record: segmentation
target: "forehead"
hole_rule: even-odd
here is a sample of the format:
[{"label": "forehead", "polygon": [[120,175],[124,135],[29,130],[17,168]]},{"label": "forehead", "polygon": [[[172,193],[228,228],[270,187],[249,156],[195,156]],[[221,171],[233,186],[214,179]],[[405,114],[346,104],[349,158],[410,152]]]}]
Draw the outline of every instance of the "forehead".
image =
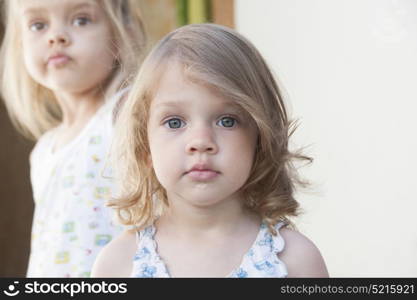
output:
[{"label": "forehead", "polygon": [[213,87],[210,87],[193,72],[190,72],[186,66],[178,62],[170,62],[159,68],[157,77],[154,83],[153,91],[152,104],[155,108],[184,106],[185,107],[196,103],[205,104],[210,104],[211,106],[237,108],[239,107],[234,101],[223,95]]},{"label": "forehead", "polygon": [[96,0],[16,0],[18,1],[12,0],[13,3],[18,4],[17,8],[20,12],[27,13],[39,11],[44,10],[53,10],[72,9],[84,7],[94,8],[99,7]]}]

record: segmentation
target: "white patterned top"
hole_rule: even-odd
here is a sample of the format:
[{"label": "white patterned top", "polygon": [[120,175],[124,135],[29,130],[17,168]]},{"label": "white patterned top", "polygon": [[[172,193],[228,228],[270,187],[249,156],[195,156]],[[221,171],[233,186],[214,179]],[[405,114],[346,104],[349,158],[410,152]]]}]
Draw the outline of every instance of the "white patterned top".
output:
[{"label": "white patterned top", "polygon": [[[279,233],[279,229],[285,224],[281,222],[274,226],[277,232],[277,236],[272,235],[265,224],[261,224],[258,234],[252,246],[244,256],[239,267],[232,271],[227,277],[235,278],[256,277],[287,277],[288,273],[285,264],[278,258],[277,254],[283,250],[285,245],[284,239]],[[166,265],[157,252],[157,246],[154,237],[156,231],[155,227],[151,225],[142,230],[137,233],[138,241],[138,248],[134,257],[133,266],[131,277],[171,277]]]},{"label": "white patterned top", "polygon": [[113,109],[116,103],[126,90],[122,90],[103,104],[76,138],[68,144],[53,153],[53,147],[55,143],[55,130],[48,131],[40,138],[30,156],[31,170],[31,180],[35,205],[32,229],[31,248],[27,277],[89,277],[93,263],[100,249],[108,243],[111,239],[122,231],[122,227],[113,223],[111,209],[105,206],[105,202],[114,189],[115,183],[103,171],[107,164],[107,159],[113,133]]}]

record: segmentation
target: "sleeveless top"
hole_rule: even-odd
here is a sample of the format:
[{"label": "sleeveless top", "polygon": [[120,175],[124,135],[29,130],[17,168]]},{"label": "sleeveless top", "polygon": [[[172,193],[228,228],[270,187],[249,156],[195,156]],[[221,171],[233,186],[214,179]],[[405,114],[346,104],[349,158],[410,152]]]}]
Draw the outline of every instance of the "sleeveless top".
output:
[{"label": "sleeveless top", "polygon": [[[283,250],[285,245],[284,239],[279,233],[279,229],[286,224],[281,222],[274,226],[278,234],[274,236],[270,233],[266,224],[262,223],[257,236],[251,247],[243,257],[240,266],[231,272],[227,277],[235,278],[256,277],[287,277],[288,273],[285,264],[278,258],[277,254]],[[149,278],[162,277],[171,277],[166,265],[157,252],[157,245],[154,237],[156,229],[152,224],[137,233],[137,250],[134,257],[131,277]]]}]

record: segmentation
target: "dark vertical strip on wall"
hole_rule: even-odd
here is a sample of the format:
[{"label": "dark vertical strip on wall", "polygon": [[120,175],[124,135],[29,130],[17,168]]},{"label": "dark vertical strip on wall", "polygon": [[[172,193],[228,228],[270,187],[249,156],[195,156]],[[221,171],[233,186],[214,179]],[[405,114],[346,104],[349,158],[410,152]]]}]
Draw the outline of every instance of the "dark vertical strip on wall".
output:
[{"label": "dark vertical strip on wall", "polygon": [[181,26],[188,24],[188,1],[186,0],[177,0],[177,15],[178,25]]}]

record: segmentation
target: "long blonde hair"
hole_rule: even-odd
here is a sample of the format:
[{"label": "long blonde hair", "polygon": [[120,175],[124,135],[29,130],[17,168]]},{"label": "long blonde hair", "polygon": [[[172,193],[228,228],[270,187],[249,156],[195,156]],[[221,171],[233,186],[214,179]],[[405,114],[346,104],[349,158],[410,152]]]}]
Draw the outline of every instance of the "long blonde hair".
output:
[{"label": "long blonde hair", "polygon": [[[16,14],[20,0],[3,0],[3,18],[5,22],[5,32],[0,54],[0,69],[1,93],[10,117],[16,128],[25,136],[31,139],[37,139],[46,131],[54,127],[60,123],[62,115],[59,105],[52,91],[33,80],[27,71],[23,60],[21,30],[18,18]],[[137,0],[95,0],[101,2],[100,4],[109,19],[115,39],[114,42],[118,50],[118,55],[115,59],[114,69],[104,88],[105,97],[120,88],[128,76],[138,68],[140,61],[140,55],[144,47],[146,39],[139,7]]]},{"label": "long blonde hair", "polygon": [[234,102],[250,115],[256,124],[259,135],[255,159],[249,178],[241,189],[244,196],[246,207],[259,214],[268,225],[271,232],[275,234],[273,227],[278,221],[284,221],[291,224],[289,217],[297,215],[299,206],[293,195],[295,184],[306,184],[299,179],[293,165],[295,159],[311,161],[309,157],[288,150],[289,139],[295,127],[288,117],[281,92],[271,72],[261,55],[249,41],[232,29],[214,24],[186,25],[170,33],[157,44],[145,60],[140,71],[135,80],[130,94],[117,120],[113,159],[116,163],[116,175],[121,185],[120,195],[108,203],[115,208],[122,223],[126,225],[134,225],[140,228],[154,221],[161,206],[168,205],[166,192],[158,181],[154,172],[149,163],[150,152],[147,131],[147,122],[149,118],[149,107],[161,77],[168,64],[173,61],[179,61],[184,68],[187,78],[212,89]]}]

